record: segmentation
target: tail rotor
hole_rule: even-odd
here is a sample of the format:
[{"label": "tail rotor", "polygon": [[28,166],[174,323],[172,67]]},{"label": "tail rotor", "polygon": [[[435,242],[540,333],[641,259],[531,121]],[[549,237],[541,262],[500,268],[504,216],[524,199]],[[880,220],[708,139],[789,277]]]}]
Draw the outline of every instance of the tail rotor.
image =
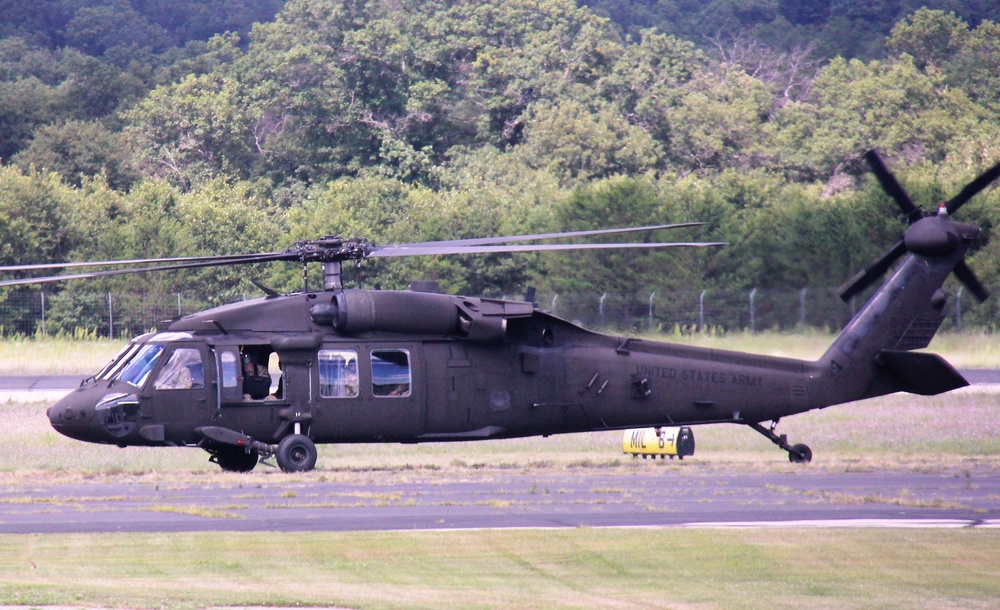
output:
[{"label": "tail rotor", "polygon": [[[1000,177],[1000,163],[996,164],[967,185],[954,197],[946,202],[941,203],[936,214],[925,211],[915,204],[887,167],[876,151],[872,150],[865,154],[865,158],[882,187],[896,203],[909,225],[902,239],[889,248],[873,263],[846,282],[839,290],[840,297],[846,301],[864,290],[885,274],[900,258],[909,253],[925,256],[949,256],[976,237],[980,231],[978,227],[953,221],[950,216],[972,198]],[[956,265],[954,271],[957,278],[978,300],[983,301],[989,297],[989,292],[962,258]]]}]

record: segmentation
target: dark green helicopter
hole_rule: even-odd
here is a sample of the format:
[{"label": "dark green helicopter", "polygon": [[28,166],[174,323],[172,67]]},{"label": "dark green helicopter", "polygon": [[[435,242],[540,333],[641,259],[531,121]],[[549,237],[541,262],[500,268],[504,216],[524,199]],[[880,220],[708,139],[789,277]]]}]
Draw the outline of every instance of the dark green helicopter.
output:
[{"label": "dark green helicopter", "polygon": [[[931,215],[917,208],[874,151],[866,156],[878,179],[910,222],[904,238],[840,289],[845,300],[866,289],[899,261],[892,274],[816,362],[685,346],[593,332],[541,310],[530,302],[467,297],[420,291],[376,291],[343,288],[340,279],[340,263],[376,257],[588,248],[711,246],[715,243],[526,244],[517,242],[688,226],[698,223],[436,242],[378,247],[366,239],[330,237],[297,244],[282,252],[216,257],[104,262],[150,266],[0,282],[1,286],[130,273],[287,260],[324,265],[324,289],[234,303],[175,319],[162,330],[135,338],[107,366],[47,411],[54,429],[71,438],[116,446],[201,446],[223,470],[248,472],[262,459],[273,456],[284,471],[309,471],[316,465],[316,443],[429,442],[481,440],[631,428],[723,423],[746,424],[785,450],[792,462],[810,462],[811,450],[774,432],[780,417],[900,391],[930,396],[967,385],[966,379],[938,355],[912,351],[926,347],[941,324],[946,297],[940,287],[952,272],[982,301],[989,294],[963,260],[980,228],[952,221],[951,215],[1000,175],[998,163]],[[26,271],[40,266],[0,267],[1,271]]]}]

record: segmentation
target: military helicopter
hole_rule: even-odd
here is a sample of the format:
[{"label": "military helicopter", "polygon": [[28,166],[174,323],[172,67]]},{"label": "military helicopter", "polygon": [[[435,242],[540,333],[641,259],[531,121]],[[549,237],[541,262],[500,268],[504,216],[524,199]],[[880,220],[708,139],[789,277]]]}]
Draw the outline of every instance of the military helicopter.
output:
[{"label": "military helicopter", "polygon": [[[148,266],[0,282],[0,286],[129,273],[286,260],[323,264],[324,289],[281,295],[271,291],[264,297],[206,310],[171,321],[163,329],[135,338],[105,367],[46,412],[54,429],[73,439],[122,446],[187,446],[203,448],[224,471],[247,472],[271,455],[284,472],[309,471],[317,465],[316,443],[406,443],[466,441],[649,427],[729,423],[748,425],[787,452],[790,462],[809,462],[813,455],[807,444],[791,444],[775,430],[781,417],[899,391],[933,396],[968,384],[940,355],[912,351],[926,347],[942,322],[946,295],[940,288],[952,272],[981,300],[989,294],[963,260],[980,228],[951,220],[951,215],[1000,175],[1000,163],[984,173],[931,215],[919,210],[874,151],[865,156],[879,181],[910,222],[902,240],[841,288],[845,300],[865,290],[900,260],[894,271],[816,362],[700,348],[593,332],[538,308],[533,302],[458,296],[418,290],[390,291],[343,288],[340,264],[375,257],[586,248],[706,247],[719,243],[537,244],[540,240],[671,228],[684,224],[378,246],[366,239],[332,237],[297,243],[285,251],[245,255],[97,262]],[[277,358],[280,379],[271,379],[267,364]],[[29,265],[0,268],[7,272],[39,269]],[[53,269],[85,264],[42,265]]]}]

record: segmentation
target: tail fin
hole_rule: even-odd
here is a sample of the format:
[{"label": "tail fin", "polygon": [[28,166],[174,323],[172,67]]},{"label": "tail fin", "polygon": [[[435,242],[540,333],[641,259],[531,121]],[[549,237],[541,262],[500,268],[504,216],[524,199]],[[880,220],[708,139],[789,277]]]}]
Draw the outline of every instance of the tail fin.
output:
[{"label": "tail fin", "polygon": [[1000,176],[1000,162],[963,189],[956,197],[940,205],[937,214],[931,215],[916,207],[874,151],[865,156],[882,186],[891,195],[910,224],[902,239],[841,288],[841,296],[846,300],[869,287],[902,258],[896,270],[848,325],[819,362],[825,401],[831,404],[902,391],[925,395],[932,395],[968,385],[967,381],[940,356],[909,351],[927,347],[944,318],[943,311],[947,298],[941,287],[952,272],[981,301],[990,295],[964,261],[965,254],[980,231],[978,227],[953,221],[950,216],[966,202]]},{"label": "tail fin", "polygon": [[822,393],[825,404],[835,404],[902,391],[924,394],[935,394],[968,384],[947,362],[938,356],[910,351],[927,347],[944,318],[943,309],[947,299],[941,287],[964,253],[965,245],[949,257],[930,257],[909,253],[890,279],[886,281],[837,338],[819,362],[824,387]]}]

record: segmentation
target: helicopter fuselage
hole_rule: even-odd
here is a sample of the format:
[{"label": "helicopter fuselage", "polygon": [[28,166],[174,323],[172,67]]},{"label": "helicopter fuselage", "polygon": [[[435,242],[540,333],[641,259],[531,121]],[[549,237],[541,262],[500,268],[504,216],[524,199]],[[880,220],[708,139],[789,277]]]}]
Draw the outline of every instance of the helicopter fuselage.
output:
[{"label": "helicopter fuselage", "polygon": [[[138,337],[107,367],[49,410],[50,421],[59,432],[81,440],[120,445],[197,445],[206,443],[205,428],[224,428],[264,443],[275,443],[294,430],[319,443],[354,442],[415,442],[487,439],[650,426],[768,419],[810,408],[808,372],[816,363],[683,346],[595,333],[533,308],[530,303],[486,300],[416,292],[346,291],[337,293],[309,293],[248,301],[181,318],[166,330]],[[329,325],[323,309],[332,302],[340,318]],[[267,324],[269,332],[240,328]]]},{"label": "helicopter fuselage", "polygon": [[593,332],[535,308],[530,302],[483,299],[413,291],[337,290],[262,298],[211,309],[175,320],[165,330],[136,338],[108,366],[47,412],[55,430],[79,440],[120,445],[201,446],[226,469],[248,470],[260,455],[275,454],[284,469],[312,469],[316,443],[465,441],[645,427],[729,422],[749,425],[804,462],[811,456],[804,445],[792,447],[760,423],[809,410],[898,391],[932,395],[965,385],[965,380],[938,356],[912,351],[926,346],[943,319],[944,296],[939,287],[964,254],[962,248],[949,256],[925,257],[911,254],[818,360],[808,361],[679,345]]}]

